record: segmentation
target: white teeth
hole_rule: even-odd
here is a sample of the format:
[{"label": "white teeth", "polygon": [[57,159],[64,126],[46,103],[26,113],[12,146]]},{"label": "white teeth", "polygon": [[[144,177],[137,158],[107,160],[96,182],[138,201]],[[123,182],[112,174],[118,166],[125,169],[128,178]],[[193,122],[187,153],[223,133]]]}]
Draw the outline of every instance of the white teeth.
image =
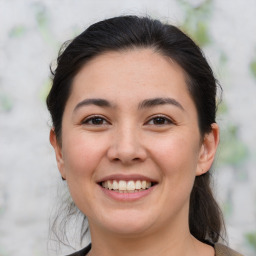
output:
[{"label": "white teeth", "polygon": [[148,181],[143,180],[141,181],[139,180],[135,181],[131,180],[127,181],[121,180],[120,181],[114,180],[109,180],[102,182],[102,187],[106,188],[106,189],[118,191],[121,193],[132,193],[147,189],[151,187],[152,185],[152,183]]},{"label": "white teeth", "polygon": [[128,181],[126,185],[126,190],[130,191],[134,191],[135,189],[135,182],[133,181]]},{"label": "white teeth", "polygon": [[124,191],[128,189],[126,189],[127,185],[126,187],[126,182],[122,180],[120,180],[118,185],[119,185],[118,189]]},{"label": "white teeth", "polygon": [[113,189],[113,185],[111,181],[108,180],[107,182],[103,182],[107,185],[106,186],[105,188]]},{"label": "white teeth", "polygon": [[115,190],[118,190],[119,189],[119,185],[117,181],[115,179],[113,182],[113,186],[111,187]]},{"label": "white teeth", "polygon": [[141,189],[142,185],[141,186],[141,181],[136,181],[135,185],[136,189]]}]

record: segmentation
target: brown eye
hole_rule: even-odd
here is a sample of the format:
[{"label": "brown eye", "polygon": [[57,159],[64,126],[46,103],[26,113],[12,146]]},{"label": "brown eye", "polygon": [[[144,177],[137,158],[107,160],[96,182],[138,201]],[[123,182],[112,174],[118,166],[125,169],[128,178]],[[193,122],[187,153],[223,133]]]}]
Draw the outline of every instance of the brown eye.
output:
[{"label": "brown eye", "polygon": [[98,126],[108,124],[108,122],[103,118],[99,116],[92,116],[94,117],[90,117],[84,120],[83,123],[83,124],[92,125]]},{"label": "brown eye", "polygon": [[170,124],[174,123],[171,120],[165,117],[161,116],[157,116],[153,118],[148,121],[147,124],[152,125],[157,125],[157,126]]}]

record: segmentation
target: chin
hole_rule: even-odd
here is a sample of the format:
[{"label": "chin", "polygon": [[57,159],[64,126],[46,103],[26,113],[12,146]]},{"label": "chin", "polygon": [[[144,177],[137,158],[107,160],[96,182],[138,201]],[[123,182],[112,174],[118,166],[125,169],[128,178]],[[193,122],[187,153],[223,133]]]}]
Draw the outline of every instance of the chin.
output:
[{"label": "chin", "polygon": [[127,223],[129,224],[112,227],[112,232],[122,236],[128,237],[130,236],[134,238],[135,237],[141,235],[139,234],[144,234],[148,229],[148,227],[140,225],[131,225],[131,223]]},{"label": "chin", "polygon": [[121,235],[127,236],[131,235],[133,236],[137,234],[137,235],[145,233],[153,224],[152,217],[145,218],[145,216],[130,214],[127,217],[127,214],[122,217],[120,217],[120,213],[118,217],[112,217],[106,224],[105,228],[114,233]]}]

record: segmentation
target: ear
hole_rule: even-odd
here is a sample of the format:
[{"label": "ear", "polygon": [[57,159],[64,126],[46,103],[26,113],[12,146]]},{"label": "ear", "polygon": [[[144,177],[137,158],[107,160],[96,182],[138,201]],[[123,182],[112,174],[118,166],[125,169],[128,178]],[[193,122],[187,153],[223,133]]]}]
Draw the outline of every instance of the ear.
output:
[{"label": "ear", "polygon": [[56,157],[57,165],[61,175],[63,179],[66,179],[66,176],[65,171],[63,158],[62,151],[61,147],[58,142],[57,139],[54,129],[52,128],[50,132],[50,137],[49,135],[50,142],[52,146],[54,149]]},{"label": "ear", "polygon": [[196,176],[199,176],[205,173],[210,169],[214,159],[217,149],[219,142],[219,128],[217,124],[215,123],[214,122],[211,126],[212,130],[209,133],[205,134],[201,147],[199,155],[198,163],[197,165]]}]

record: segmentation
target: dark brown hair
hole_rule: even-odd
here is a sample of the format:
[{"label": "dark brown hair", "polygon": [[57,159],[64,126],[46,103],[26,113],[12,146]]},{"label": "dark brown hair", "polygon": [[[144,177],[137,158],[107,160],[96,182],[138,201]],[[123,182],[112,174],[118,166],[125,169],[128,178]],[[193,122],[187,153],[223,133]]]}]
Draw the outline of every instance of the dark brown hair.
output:
[{"label": "dark brown hair", "polygon": [[[127,16],[121,16],[101,21],[92,25],[71,41],[65,44],[59,54],[57,61],[57,67],[53,74],[53,84],[50,92],[47,98],[47,107],[51,114],[53,125],[59,144],[61,144],[61,134],[62,118],[66,103],[71,92],[73,78],[88,61],[105,52],[112,51],[121,51],[134,48],[151,48],[163,55],[169,57],[181,66],[185,72],[187,85],[190,94],[195,104],[198,115],[198,124],[202,137],[211,131],[211,124],[215,123],[216,111],[216,96],[218,84],[209,65],[204,56],[201,50],[189,37],[176,27],[147,17]],[[213,243],[217,242],[224,224],[221,212],[213,196],[210,181],[211,174],[208,172],[203,175],[197,176],[191,193],[189,215],[189,224],[191,234],[199,240],[204,242],[207,240]]]}]

